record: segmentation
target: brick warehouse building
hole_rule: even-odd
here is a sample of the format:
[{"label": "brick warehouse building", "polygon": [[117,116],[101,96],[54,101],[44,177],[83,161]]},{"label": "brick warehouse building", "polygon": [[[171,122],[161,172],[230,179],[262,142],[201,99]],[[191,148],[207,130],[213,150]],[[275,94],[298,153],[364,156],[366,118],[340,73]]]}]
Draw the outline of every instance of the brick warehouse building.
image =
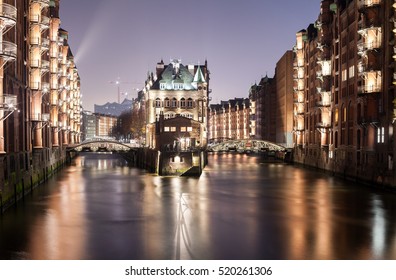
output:
[{"label": "brick warehouse building", "polygon": [[60,28],[59,8],[60,0],[0,0],[1,41],[0,58],[0,83],[1,87],[0,94],[0,200],[2,205],[11,204],[54,171],[66,160],[66,150],[67,145],[80,142],[80,80],[68,42],[68,32]]},{"label": "brick warehouse building", "polygon": [[250,101],[246,98],[237,98],[226,101],[223,101],[219,104],[211,104],[209,114],[209,141],[212,143],[216,143],[228,140],[238,140],[249,139],[250,135]]},{"label": "brick warehouse building", "polygon": [[396,1],[366,0],[342,1],[322,0],[318,21],[297,33],[294,51],[294,127],[295,161],[327,170],[349,177],[395,186],[395,165],[394,161],[395,149],[394,133],[395,109],[395,62],[396,56],[395,41]]}]

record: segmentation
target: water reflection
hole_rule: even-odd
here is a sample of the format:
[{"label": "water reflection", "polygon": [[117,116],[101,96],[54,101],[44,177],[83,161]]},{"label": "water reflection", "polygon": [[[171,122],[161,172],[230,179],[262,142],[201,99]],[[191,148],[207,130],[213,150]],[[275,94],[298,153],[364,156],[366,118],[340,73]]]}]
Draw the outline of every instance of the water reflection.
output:
[{"label": "water reflection", "polygon": [[396,259],[396,196],[335,179],[324,174],[288,165],[261,162],[260,158],[243,155],[219,154],[209,156],[210,163],[200,178],[158,177],[137,169],[127,167],[124,159],[108,154],[87,154],[75,160],[73,165],[54,178],[0,218],[0,257],[4,259],[231,259]]}]

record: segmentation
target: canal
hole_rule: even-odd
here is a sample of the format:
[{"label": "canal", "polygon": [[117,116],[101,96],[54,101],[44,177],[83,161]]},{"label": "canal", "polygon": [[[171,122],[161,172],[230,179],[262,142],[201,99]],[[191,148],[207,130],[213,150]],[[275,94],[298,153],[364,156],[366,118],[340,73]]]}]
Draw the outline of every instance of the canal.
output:
[{"label": "canal", "polygon": [[209,156],[209,163],[200,178],[157,177],[138,169],[128,167],[123,159],[111,154],[93,154],[87,153],[75,159],[71,165],[55,176],[0,217],[0,259],[95,259],[205,259],[281,259],[285,260],[316,259],[396,259],[396,194],[354,184],[318,172],[280,163],[265,163],[258,157],[236,154],[215,154]]}]

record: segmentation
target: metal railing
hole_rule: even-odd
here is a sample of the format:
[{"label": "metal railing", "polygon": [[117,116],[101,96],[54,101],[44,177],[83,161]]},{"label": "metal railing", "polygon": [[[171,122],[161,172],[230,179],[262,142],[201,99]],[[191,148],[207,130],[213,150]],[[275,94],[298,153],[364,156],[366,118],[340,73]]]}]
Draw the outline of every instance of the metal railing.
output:
[{"label": "metal railing", "polygon": [[50,0],[30,0],[31,3],[38,3],[45,7],[48,7],[50,3]]},{"label": "metal railing", "polygon": [[17,9],[16,7],[9,4],[3,3],[0,6],[1,10],[0,11],[0,17],[9,19],[15,22],[16,22],[17,18]]},{"label": "metal railing", "polygon": [[0,43],[0,56],[10,58],[14,58],[14,60],[17,56],[17,45],[14,43],[4,41]]}]

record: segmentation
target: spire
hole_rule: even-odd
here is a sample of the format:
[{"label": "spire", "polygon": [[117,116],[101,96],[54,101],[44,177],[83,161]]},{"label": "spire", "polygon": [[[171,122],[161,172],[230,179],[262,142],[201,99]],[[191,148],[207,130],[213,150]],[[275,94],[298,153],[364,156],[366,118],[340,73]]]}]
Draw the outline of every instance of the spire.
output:
[{"label": "spire", "polygon": [[198,68],[194,77],[194,78],[193,82],[196,83],[206,83],[206,81],[203,74],[201,69],[199,65],[198,64]]}]

